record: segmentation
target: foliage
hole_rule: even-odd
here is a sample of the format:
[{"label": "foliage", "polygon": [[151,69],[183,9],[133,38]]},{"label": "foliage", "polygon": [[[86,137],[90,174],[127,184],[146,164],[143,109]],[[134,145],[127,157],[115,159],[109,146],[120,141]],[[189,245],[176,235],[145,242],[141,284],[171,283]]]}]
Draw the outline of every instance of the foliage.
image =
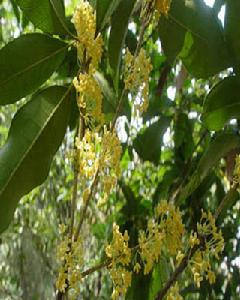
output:
[{"label": "foliage", "polygon": [[[0,5],[0,180],[0,299],[65,299],[66,292],[71,299],[111,299],[123,298],[128,300],[143,299],[237,299],[240,290],[239,251],[240,247],[239,234],[240,223],[239,212],[239,102],[240,31],[239,2],[234,0],[216,0],[211,8],[202,0],[130,0],[63,1],[59,0],[1,0]],[[223,6],[225,10],[224,24],[219,20],[218,15]]]}]

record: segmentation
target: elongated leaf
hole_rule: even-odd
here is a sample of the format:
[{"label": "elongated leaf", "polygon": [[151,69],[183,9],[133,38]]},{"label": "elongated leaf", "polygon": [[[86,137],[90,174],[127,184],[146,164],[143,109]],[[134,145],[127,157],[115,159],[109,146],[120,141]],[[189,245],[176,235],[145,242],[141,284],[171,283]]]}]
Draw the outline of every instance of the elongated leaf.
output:
[{"label": "elongated leaf", "polygon": [[229,0],[227,1],[226,2],[225,23],[225,24],[224,28],[227,42],[231,52],[232,53],[235,66],[237,72],[240,73],[240,19],[239,15],[240,7],[240,1],[233,0]]},{"label": "elongated leaf", "polygon": [[166,258],[162,257],[158,263],[157,263],[153,269],[150,282],[148,300],[155,300],[158,293],[161,289],[161,288],[168,279],[170,275],[169,268],[168,264],[167,263]]},{"label": "elongated leaf", "polygon": [[121,0],[97,0],[96,7],[96,13],[97,31],[101,31],[109,20],[111,16]]},{"label": "elongated leaf", "polygon": [[70,33],[66,23],[63,2],[58,0],[43,0],[39,1],[33,0],[16,0],[18,5],[22,10],[28,19],[38,28],[47,33],[64,35]]},{"label": "elongated leaf", "polygon": [[59,66],[67,52],[67,45],[57,39],[38,33],[24,35],[12,41],[0,50],[0,105],[13,103],[32,92],[48,79],[50,76]]},{"label": "elongated leaf", "polygon": [[[212,9],[207,6],[202,0],[191,0],[187,1],[181,0],[173,0],[171,4],[171,9],[168,16],[164,21],[160,21],[160,25],[164,26],[160,30],[160,36],[163,40],[163,48],[170,62],[173,60],[182,47],[180,54],[179,54],[188,70],[192,74],[197,77],[206,78],[217,73],[231,65],[232,60],[228,53],[227,46],[224,39],[223,29],[220,22]],[[176,38],[168,38],[173,35]],[[183,41],[183,35],[185,35],[184,44]]]},{"label": "elongated leaf", "polygon": [[194,192],[203,180],[211,170],[215,167],[219,160],[223,157],[230,151],[240,146],[240,138],[233,134],[227,133],[223,133],[212,141],[208,148],[200,160],[196,170],[191,177],[189,182],[183,189],[178,200],[178,204],[184,202],[185,199]]},{"label": "elongated leaf", "polygon": [[63,87],[57,86],[48,88],[33,96],[33,99],[21,108],[15,116],[12,122],[8,138],[6,143],[0,151],[0,232],[4,231],[10,223],[20,198],[42,183],[47,177],[52,159],[60,145],[64,136],[68,122],[70,106],[69,100],[70,90]]},{"label": "elongated leaf", "polygon": [[[170,63],[173,63],[175,59],[180,52],[184,44],[184,40],[186,32],[186,29],[178,24],[174,18],[161,16],[159,23],[159,33],[162,47],[165,55],[166,55],[167,59]],[[171,15],[175,15],[177,10],[179,9],[179,6],[180,2],[173,1],[171,5]],[[180,9],[184,9],[181,6]]]},{"label": "elongated leaf", "polygon": [[204,106],[203,120],[206,126],[211,130],[220,130],[224,126],[226,122],[233,118],[240,118],[240,96],[239,92],[240,82],[240,77],[233,76],[224,79],[214,87],[207,96],[205,101]]},{"label": "elongated leaf", "polygon": [[130,0],[126,1],[122,1],[119,5],[117,9],[112,18],[110,35],[109,40],[109,62],[113,72],[113,77],[116,90],[117,89],[119,74],[120,63],[121,61],[122,49],[124,45],[125,40],[128,28],[128,23],[134,7],[135,0]]},{"label": "elongated leaf", "polygon": [[170,123],[170,119],[166,117],[162,117],[161,119],[151,125],[146,129],[142,131],[138,134],[136,138],[133,142],[133,146],[134,148],[137,152],[140,157],[145,161],[150,161],[157,165],[160,159],[162,143],[163,135],[165,132]]}]

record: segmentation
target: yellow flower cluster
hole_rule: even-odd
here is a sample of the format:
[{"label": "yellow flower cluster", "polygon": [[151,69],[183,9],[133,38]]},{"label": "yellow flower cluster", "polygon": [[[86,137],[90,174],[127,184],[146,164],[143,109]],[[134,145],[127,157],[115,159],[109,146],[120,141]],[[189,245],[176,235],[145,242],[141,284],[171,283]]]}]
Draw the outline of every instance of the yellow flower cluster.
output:
[{"label": "yellow flower cluster", "polygon": [[156,220],[149,220],[147,229],[146,233],[141,230],[139,237],[139,253],[142,260],[144,264],[144,274],[148,274],[152,270],[154,263],[158,261],[162,251],[165,250],[171,255],[175,255],[178,250],[182,248],[182,238],[184,231],[184,226],[182,222],[180,211],[171,204],[165,201],[161,201],[158,205],[155,210],[155,214]]},{"label": "yellow flower cluster", "polygon": [[119,226],[114,223],[113,226],[113,235],[112,242],[105,249],[106,254],[109,259],[110,257],[111,261],[110,274],[114,285],[114,289],[112,295],[112,299],[117,299],[120,295],[125,295],[128,288],[131,284],[131,272],[125,268],[131,263],[131,250],[128,245],[129,238],[127,230],[124,232],[124,236],[119,230]]},{"label": "yellow flower cluster", "polygon": [[120,142],[115,130],[108,130],[104,126],[104,131],[102,139],[100,156],[99,161],[99,165],[100,173],[102,180],[103,198],[102,196],[98,203],[99,206],[103,205],[106,201],[113,188],[117,185],[117,179],[120,174],[120,161],[121,157],[122,149]]},{"label": "yellow flower cluster", "polygon": [[157,218],[160,218],[160,223],[161,231],[162,229],[165,233],[165,237],[164,242],[166,248],[170,255],[172,255],[172,256],[177,254],[178,250],[182,248],[182,237],[184,233],[185,230],[182,221],[181,212],[180,214],[179,208],[177,208],[172,204],[165,201],[161,201],[156,208],[155,211]]},{"label": "yellow flower cluster", "polygon": [[95,125],[95,123],[102,125],[103,121],[102,106],[102,92],[100,87],[93,75],[97,69],[101,59],[103,46],[103,41],[100,33],[96,36],[96,16],[94,11],[88,1],[81,0],[79,6],[75,12],[72,20],[75,26],[77,32],[78,38],[77,46],[79,59],[82,65],[83,71],[78,77],[74,78],[73,82],[77,92],[77,100],[81,113],[84,118],[86,123],[90,125]]},{"label": "yellow flower cluster", "polygon": [[90,125],[91,125],[90,121],[98,123],[96,124],[102,124],[104,120],[104,116],[102,113],[102,100],[103,98],[101,89],[99,85],[93,76],[88,74],[80,74],[78,78],[76,77],[74,78],[73,83],[77,92],[78,96],[77,100],[78,104],[86,123]]},{"label": "yellow flower cluster", "polygon": [[110,131],[104,126],[102,138],[99,133],[91,131],[87,129],[84,136],[81,141],[78,137],[76,140],[76,146],[78,155],[79,167],[79,172],[81,175],[81,182],[84,187],[83,196],[83,202],[85,202],[88,197],[90,193],[89,187],[95,176],[98,171],[100,176],[101,180],[99,184],[102,195],[99,200],[98,203],[99,206],[105,204],[108,197],[112,190],[117,184],[117,179],[120,173],[120,161],[122,149],[118,138],[115,130]]},{"label": "yellow flower cluster", "polygon": [[219,260],[219,256],[223,249],[224,245],[224,240],[221,231],[217,229],[214,218],[210,212],[208,213],[202,211],[202,215],[201,218],[200,223],[197,224],[197,233],[191,234],[189,242],[191,247],[194,247],[194,245],[198,245],[203,243],[202,247],[195,253],[193,257],[190,261],[190,268],[194,276],[194,281],[199,288],[200,284],[204,277],[208,280],[211,285],[215,282],[215,273],[211,270],[211,266],[210,262],[212,256]]},{"label": "yellow flower cluster", "polygon": [[141,48],[139,55],[136,57],[132,55],[128,49],[127,49],[125,57],[125,88],[131,92],[133,99],[133,103],[136,111],[141,114],[147,110],[148,105],[149,83],[149,75],[152,69],[152,66],[148,57],[147,59],[146,52]]},{"label": "yellow flower cluster", "polygon": [[234,176],[234,182],[240,184],[240,155],[239,155],[237,156],[236,157],[235,161]]},{"label": "yellow flower cluster", "polygon": [[79,160],[79,172],[84,179],[88,181],[92,180],[93,179],[98,167],[98,153],[97,148],[101,142],[101,138],[98,134],[91,131],[87,129],[84,136],[81,141],[79,138],[76,138],[76,147],[79,151],[78,150]]},{"label": "yellow flower cluster", "polygon": [[67,287],[68,288],[70,297],[71,300],[77,299],[77,297],[80,291],[79,286],[81,279],[81,268],[83,264],[83,246],[82,242],[80,238],[76,241],[71,241],[70,237],[65,236],[62,240],[58,246],[57,253],[57,258],[62,265],[60,268],[57,280],[56,281],[56,287],[59,291],[64,293]]},{"label": "yellow flower cluster", "polygon": [[179,288],[178,283],[175,283],[175,285],[171,287],[167,295],[166,300],[183,300],[183,298],[179,293]]},{"label": "yellow flower cluster", "polygon": [[202,211],[202,215],[200,221],[201,222],[197,224],[197,228],[198,236],[203,236],[208,239],[205,242],[205,246],[207,251],[212,252],[215,258],[219,260],[219,254],[223,251],[224,245],[224,241],[221,230],[218,230],[218,229],[215,224],[215,219],[211,213],[211,212],[205,213],[207,212]]},{"label": "yellow flower cluster", "polygon": [[159,224],[154,222],[155,221],[151,220],[148,223],[147,230],[146,232],[142,231],[140,231],[138,240],[139,244],[139,253],[142,261],[144,265],[144,274],[148,274],[152,269],[154,265],[155,262],[157,262],[160,256],[162,250],[162,246],[163,240],[165,237],[165,233],[161,231]]},{"label": "yellow flower cluster", "polygon": [[84,0],[80,0],[80,5],[75,11],[72,21],[76,29],[78,38],[77,46],[78,50],[78,55],[81,62],[86,61],[89,65],[89,74],[93,74],[98,67],[98,65],[101,59],[103,46],[103,41],[100,33],[96,36],[96,15],[94,11],[89,2]]}]

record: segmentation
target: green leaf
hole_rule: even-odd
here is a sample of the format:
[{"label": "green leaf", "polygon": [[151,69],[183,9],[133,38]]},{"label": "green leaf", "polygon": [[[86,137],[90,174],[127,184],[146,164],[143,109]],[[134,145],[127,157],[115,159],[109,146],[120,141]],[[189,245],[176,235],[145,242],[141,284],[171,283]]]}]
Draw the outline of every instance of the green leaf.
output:
[{"label": "green leaf", "polygon": [[[173,63],[175,59],[180,52],[183,46],[185,37],[186,29],[178,24],[174,19],[169,17],[161,16],[160,20],[159,21],[159,32],[161,43],[165,56],[166,56],[169,63]],[[171,5],[171,14],[174,15],[178,13],[176,12],[179,8],[179,2],[173,1]]]},{"label": "green leaf", "polygon": [[146,275],[142,275],[141,273],[137,275],[133,273],[131,287],[129,288],[125,298],[125,300],[133,300],[148,299],[149,287],[151,278],[151,274]]},{"label": "green leaf", "polygon": [[225,32],[226,40],[232,55],[233,55],[234,64],[237,72],[239,73],[240,71],[240,20],[239,16],[240,6],[240,1],[233,0],[229,0],[227,1],[226,1],[225,22],[224,30]]},{"label": "green leaf", "polygon": [[213,88],[207,96],[204,104],[203,121],[208,128],[208,129],[217,131],[221,129],[226,123],[228,121],[233,118],[240,118],[240,97],[239,93],[240,81],[240,77],[236,76],[232,76],[224,79],[217,84]]},{"label": "green leaf", "polygon": [[39,1],[33,0],[15,0],[24,13],[27,18],[38,28],[47,33],[54,34],[58,34],[62,35],[69,34],[71,35],[68,28],[65,17],[65,13],[64,9],[63,2],[58,0],[43,0]]},{"label": "green leaf", "polygon": [[13,103],[32,92],[48,79],[53,72],[57,69],[63,60],[67,52],[67,45],[57,39],[38,33],[34,33],[32,34],[27,34],[19,37],[8,44],[0,50],[0,104],[3,105]]},{"label": "green leaf", "polygon": [[166,258],[162,257],[158,263],[156,264],[155,265],[153,269],[149,287],[149,294],[147,300],[155,300],[158,293],[161,289],[161,288],[167,281],[170,275],[169,268]]},{"label": "green leaf", "polygon": [[133,142],[133,146],[135,150],[136,150],[138,154],[144,161],[148,161],[152,162],[157,165],[159,163],[161,152],[161,150],[163,135],[165,132],[170,123],[170,119],[166,117],[161,117],[158,121],[154,123],[144,130],[140,131],[140,132],[137,136]]},{"label": "green leaf", "polygon": [[109,20],[111,16],[117,7],[119,3],[122,0],[97,0],[96,7],[96,18],[97,28],[97,32],[101,31]]},{"label": "green leaf", "polygon": [[127,1],[122,1],[119,5],[116,11],[113,15],[111,23],[111,28],[108,47],[109,53],[109,62],[112,69],[114,84],[117,91],[118,85],[119,73],[122,51],[125,41],[126,36],[128,29],[128,24],[135,4],[135,0],[129,0]]},{"label": "green leaf", "polygon": [[187,184],[183,189],[178,200],[178,204],[184,202],[186,198],[192,194],[197,188],[203,180],[208,174],[217,164],[219,160],[223,157],[230,151],[240,146],[240,138],[233,134],[227,133],[223,133],[219,135],[212,141],[200,160],[195,171]]},{"label": "green leaf", "polygon": [[54,86],[46,89],[33,96],[32,100],[23,106],[16,114],[12,122],[7,141],[0,151],[0,232],[3,232],[9,224],[13,216],[19,200],[37,186],[43,183],[47,176],[50,168],[51,162],[64,137],[68,122],[69,117],[70,105],[69,101],[70,89],[58,86]]},{"label": "green leaf", "polygon": [[220,22],[212,9],[207,6],[202,0],[185,1],[185,8],[180,15],[179,21],[186,26],[187,32],[185,38],[184,46],[180,54],[180,56],[188,70],[195,76],[201,78],[207,78],[218,73],[231,65],[231,60],[228,53],[226,44],[224,41],[223,29]]},{"label": "green leaf", "polygon": [[228,193],[226,194],[225,199],[224,206],[223,206],[220,214],[218,218],[218,222],[216,222],[220,225],[223,222],[225,217],[226,217],[227,211],[232,208],[239,199],[239,195],[238,191],[234,190],[235,189],[230,189]]},{"label": "green leaf", "polygon": [[[160,37],[162,37],[163,48],[170,62],[171,62],[179,52],[181,46],[183,46],[179,55],[190,73],[196,77],[207,78],[225,69],[232,64],[228,53],[221,24],[213,10],[206,5],[202,0],[190,0],[186,1],[182,0],[172,0],[171,9],[167,18],[160,20],[160,27],[162,23],[163,25],[162,33],[160,28]],[[184,44],[183,41],[183,33],[185,37]]]}]

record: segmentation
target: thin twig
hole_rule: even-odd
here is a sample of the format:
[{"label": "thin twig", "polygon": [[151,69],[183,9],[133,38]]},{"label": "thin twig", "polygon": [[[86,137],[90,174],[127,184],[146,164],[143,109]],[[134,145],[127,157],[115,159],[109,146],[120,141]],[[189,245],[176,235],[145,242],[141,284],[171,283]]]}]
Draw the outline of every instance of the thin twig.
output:
[{"label": "thin twig", "polygon": [[224,208],[228,202],[229,198],[230,195],[231,197],[232,192],[236,191],[239,185],[238,183],[234,183],[230,190],[229,190],[225,196],[222,200],[216,211],[214,215],[215,220],[217,220],[222,212]]},{"label": "thin twig", "polygon": [[165,296],[170,288],[176,281],[180,274],[184,271],[188,264],[188,262],[193,256],[198,249],[198,247],[200,246],[196,245],[192,248],[190,248],[185,256],[182,260],[180,264],[173,273],[170,278],[166,283],[164,286],[157,295],[155,299],[156,300],[162,300]]},{"label": "thin twig", "polygon": [[78,224],[76,232],[74,236],[74,241],[76,241],[80,233],[81,228],[86,214],[87,209],[89,205],[90,200],[93,195],[96,186],[97,186],[99,178],[98,177],[99,171],[99,167],[96,172],[95,176],[90,188],[90,192],[87,198],[81,211],[80,219]]},{"label": "thin twig", "polygon": [[93,267],[92,267],[85,271],[81,273],[81,277],[83,278],[103,268],[110,266],[111,262],[112,262],[111,259],[109,259],[105,261],[104,262],[97,265]]}]

